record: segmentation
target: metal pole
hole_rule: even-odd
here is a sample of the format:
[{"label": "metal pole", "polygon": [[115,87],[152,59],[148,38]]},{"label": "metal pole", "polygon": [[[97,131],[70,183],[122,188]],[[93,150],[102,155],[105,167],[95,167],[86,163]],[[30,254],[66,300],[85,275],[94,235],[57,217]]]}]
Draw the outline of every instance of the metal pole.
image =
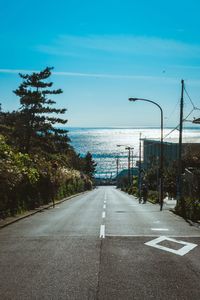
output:
[{"label": "metal pole", "polygon": [[119,158],[117,158],[116,161],[117,172],[117,176],[118,178],[119,170]]},{"label": "metal pole", "polygon": [[129,98],[129,101],[134,101],[132,102],[139,101],[143,101],[151,103],[155,105],[160,109],[161,115],[161,123],[160,127],[161,131],[160,146],[160,187],[159,191],[160,199],[160,209],[162,212],[163,202],[163,157],[164,159],[163,150],[163,111],[161,107],[158,103],[148,99],[140,98]]}]

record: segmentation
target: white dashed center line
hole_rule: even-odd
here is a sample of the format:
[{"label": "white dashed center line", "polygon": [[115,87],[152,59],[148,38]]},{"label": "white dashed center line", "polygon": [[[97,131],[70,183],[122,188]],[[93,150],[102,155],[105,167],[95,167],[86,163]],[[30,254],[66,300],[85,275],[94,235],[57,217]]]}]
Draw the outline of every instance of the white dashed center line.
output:
[{"label": "white dashed center line", "polygon": [[105,212],[106,208],[106,204],[107,196],[105,193],[104,198],[103,210],[102,215],[102,223],[105,223],[101,225],[100,228],[100,238],[105,238],[105,225],[106,211]]},{"label": "white dashed center line", "polygon": [[105,218],[106,216],[106,214],[104,210],[102,213],[102,218]]},{"label": "white dashed center line", "polygon": [[101,225],[100,230],[100,238],[105,238],[105,225]]}]

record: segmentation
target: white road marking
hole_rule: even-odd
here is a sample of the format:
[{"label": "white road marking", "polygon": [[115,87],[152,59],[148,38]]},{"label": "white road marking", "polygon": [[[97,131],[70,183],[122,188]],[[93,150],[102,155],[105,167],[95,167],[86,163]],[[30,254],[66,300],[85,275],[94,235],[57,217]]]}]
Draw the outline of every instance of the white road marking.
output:
[{"label": "white road marking", "polygon": [[165,228],[151,228],[152,231],[169,231],[169,229]]},{"label": "white road marking", "polygon": [[[158,235],[155,234],[129,234],[131,235],[123,234],[111,234],[107,233],[107,236],[114,237],[154,237]],[[194,235],[190,236],[186,235],[185,236],[181,235],[182,236],[172,235],[170,233],[170,237],[177,238],[199,238],[199,235]]]},{"label": "white road marking", "polygon": [[106,214],[104,210],[102,213],[102,218],[105,218],[106,216]]},{"label": "white road marking", "polygon": [[105,225],[101,225],[100,230],[100,238],[105,238]]},{"label": "white road marking", "polygon": [[106,201],[104,201],[104,204],[106,204]]},{"label": "white road marking", "polygon": [[104,204],[103,207],[103,209],[106,209],[106,204]]},{"label": "white road marking", "polygon": [[159,223],[161,222],[157,220],[157,221],[152,222],[156,224]]},{"label": "white road marking", "polygon": [[107,195],[105,195],[104,198],[104,200],[107,200]]},{"label": "white road marking", "polygon": [[[163,236],[161,236],[153,240],[146,243],[144,244],[146,245],[157,248],[158,249],[173,253],[174,254],[182,256],[186,254],[193,249],[199,245],[182,241],[181,241],[171,238]],[[178,250],[177,250],[160,245],[159,244],[160,242],[165,241],[165,240],[177,243],[183,245],[183,247]]]}]

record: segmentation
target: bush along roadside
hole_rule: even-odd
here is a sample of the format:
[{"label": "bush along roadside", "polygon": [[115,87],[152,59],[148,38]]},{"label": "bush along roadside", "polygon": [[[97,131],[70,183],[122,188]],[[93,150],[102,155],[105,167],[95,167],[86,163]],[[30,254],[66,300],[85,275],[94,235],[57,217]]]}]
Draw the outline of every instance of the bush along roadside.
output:
[{"label": "bush along roadside", "polygon": [[177,204],[175,208],[175,213],[185,218],[186,219],[191,220],[195,222],[200,222],[200,200],[198,199],[193,199],[190,197],[184,197],[181,202],[177,202]]},{"label": "bush along roadside", "polygon": [[20,105],[18,110],[10,112],[4,112],[0,106],[0,218],[4,218],[8,216],[23,212],[60,199],[92,188],[92,184],[93,176],[95,172],[96,164],[93,160],[92,156],[89,152],[83,157],[76,153],[70,142],[67,129],[63,127],[68,121],[65,117],[67,108],[59,108],[51,97],[62,94],[62,89],[53,89],[53,82],[49,82],[51,74],[53,68],[47,66],[44,70],[30,74],[19,74],[22,81],[14,93],[19,99]]},{"label": "bush along roadside", "polygon": [[0,135],[0,213],[0,217],[2,218],[33,209],[40,206],[63,198],[83,191],[92,189],[92,180],[86,175],[77,170],[67,168],[63,166],[59,166],[55,161],[45,159],[36,155],[31,157],[30,155],[14,151],[6,142],[4,137]]}]

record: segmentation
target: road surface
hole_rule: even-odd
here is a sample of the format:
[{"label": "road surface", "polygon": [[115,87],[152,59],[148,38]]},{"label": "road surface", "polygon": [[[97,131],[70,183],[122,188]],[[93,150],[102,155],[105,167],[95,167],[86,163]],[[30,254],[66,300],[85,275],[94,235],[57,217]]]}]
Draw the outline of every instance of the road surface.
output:
[{"label": "road surface", "polygon": [[170,300],[176,299],[185,300],[189,299],[193,300],[200,299],[200,229],[191,226],[181,218],[175,215],[165,206],[162,212],[159,211],[159,206],[148,203],[144,205],[138,203],[137,199],[122,192],[113,187],[100,187],[92,191],[69,200],[53,208],[22,220],[0,230],[0,299],[4,300],[9,299],[75,299],[79,300],[90,299],[112,300],[119,299],[154,299]]}]

